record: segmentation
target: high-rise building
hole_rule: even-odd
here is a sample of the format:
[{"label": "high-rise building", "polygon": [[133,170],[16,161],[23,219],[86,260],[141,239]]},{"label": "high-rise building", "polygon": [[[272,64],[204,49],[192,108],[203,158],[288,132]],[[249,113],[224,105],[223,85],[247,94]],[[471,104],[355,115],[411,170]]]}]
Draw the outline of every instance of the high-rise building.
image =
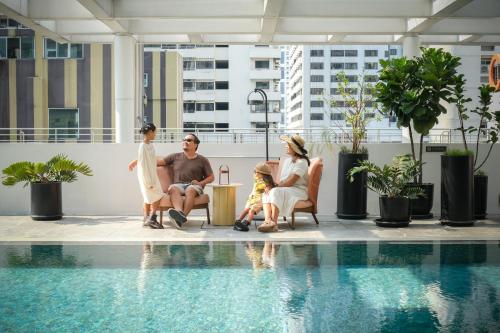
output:
[{"label": "high-rise building", "polygon": [[[365,82],[375,84],[378,80],[379,60],[391,57],[398,57],[402,55],[402,50],[400,46],[377,45],[297,45],[288,47],[288,55],[287,59],[289,72],[286,106],[287,128],[312,128],[329,127],[333,124],[344,126],[345,122],[342,112],[345,104],[338,88],[337,74],[344,72],[355,95],[359,76],[364,75]],[[369,127],[383,128],[388,127],[395,127],[393,120],[386,117],[379,122],[373,121],[369,123]],[[369,107],[370,114],[375,115],[376,111],[374,107]],[[330,101],[337,101],[332,108]]]},{"label": "high-rise building", "polygon": [[251,100],[263,100],[258,93],[249,94],[256,88],[260,88],[265,92],[268,102],[268,120],[270,128],[278,127],[281,119],[280,110],[280,48],[266,45],[172,45],[156,45],[145,45],[145,51],[162,49],[168,52],[177,52],[182,56],[183,66],[182,82],[183,112],[183,125],[184,129],[204,131],[224,131],[230,128],[265,128],[265,105],[247,105],[247,97]]}]

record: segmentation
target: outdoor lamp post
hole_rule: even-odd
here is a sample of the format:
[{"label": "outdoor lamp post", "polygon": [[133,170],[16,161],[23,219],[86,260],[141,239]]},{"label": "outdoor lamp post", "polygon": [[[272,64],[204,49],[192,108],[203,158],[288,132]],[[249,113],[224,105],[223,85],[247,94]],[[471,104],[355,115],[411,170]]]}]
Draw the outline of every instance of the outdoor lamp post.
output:
[{"label": "outdoor lamp post", "polygon": [[[247,99],[247,104],[250,105],[260,105],[264,104],[265,108],[265,135],[266,155],[266,161],[269,161],[268,144],[268,108],[267,96],[263,89],[256,88],[248,94]],[[261,96],[263,100],[250,100],[250,95],[253,93],[257,93]]]}]

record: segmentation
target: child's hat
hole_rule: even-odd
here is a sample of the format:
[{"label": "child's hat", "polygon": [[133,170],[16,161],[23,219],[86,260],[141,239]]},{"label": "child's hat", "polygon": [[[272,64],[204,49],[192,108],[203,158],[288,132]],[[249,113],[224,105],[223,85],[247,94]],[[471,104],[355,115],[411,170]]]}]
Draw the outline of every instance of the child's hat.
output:
[{"label": "child's hat", "polygon": [[268,164],[265,163],[265,162],[261,162],[257,164],[254,170],[259,173],[266,175],[272,175],[271,169]]}]

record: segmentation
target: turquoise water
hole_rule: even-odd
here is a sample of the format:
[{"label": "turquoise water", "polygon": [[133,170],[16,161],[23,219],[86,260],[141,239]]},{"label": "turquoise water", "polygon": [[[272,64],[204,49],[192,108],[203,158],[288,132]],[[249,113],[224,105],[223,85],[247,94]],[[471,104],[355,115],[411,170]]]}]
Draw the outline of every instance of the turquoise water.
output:
[{"label": "turquoise water", "polygon": [[452,244],[445,243],[399,244],[375,242],[308,244],[243,242],[239,243],[207,243],[192,245],[0,245],[0,332],[330,332],[500,332],[500,246],[499,242]]}]

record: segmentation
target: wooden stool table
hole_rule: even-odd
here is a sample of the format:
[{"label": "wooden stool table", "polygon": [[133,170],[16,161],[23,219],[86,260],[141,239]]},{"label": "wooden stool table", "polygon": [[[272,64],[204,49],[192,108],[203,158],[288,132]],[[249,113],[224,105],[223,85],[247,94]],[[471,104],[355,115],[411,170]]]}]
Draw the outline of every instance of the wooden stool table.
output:
[{"label": "wooden stool table", "polygon": [[241,183],[219,184],[213,184],[206,184],[213,188],[213,211],[212,209],[213,216],[212,220],[214,225],[233,225],[235,221],[236,210],[236,188],[242,185]]}]

